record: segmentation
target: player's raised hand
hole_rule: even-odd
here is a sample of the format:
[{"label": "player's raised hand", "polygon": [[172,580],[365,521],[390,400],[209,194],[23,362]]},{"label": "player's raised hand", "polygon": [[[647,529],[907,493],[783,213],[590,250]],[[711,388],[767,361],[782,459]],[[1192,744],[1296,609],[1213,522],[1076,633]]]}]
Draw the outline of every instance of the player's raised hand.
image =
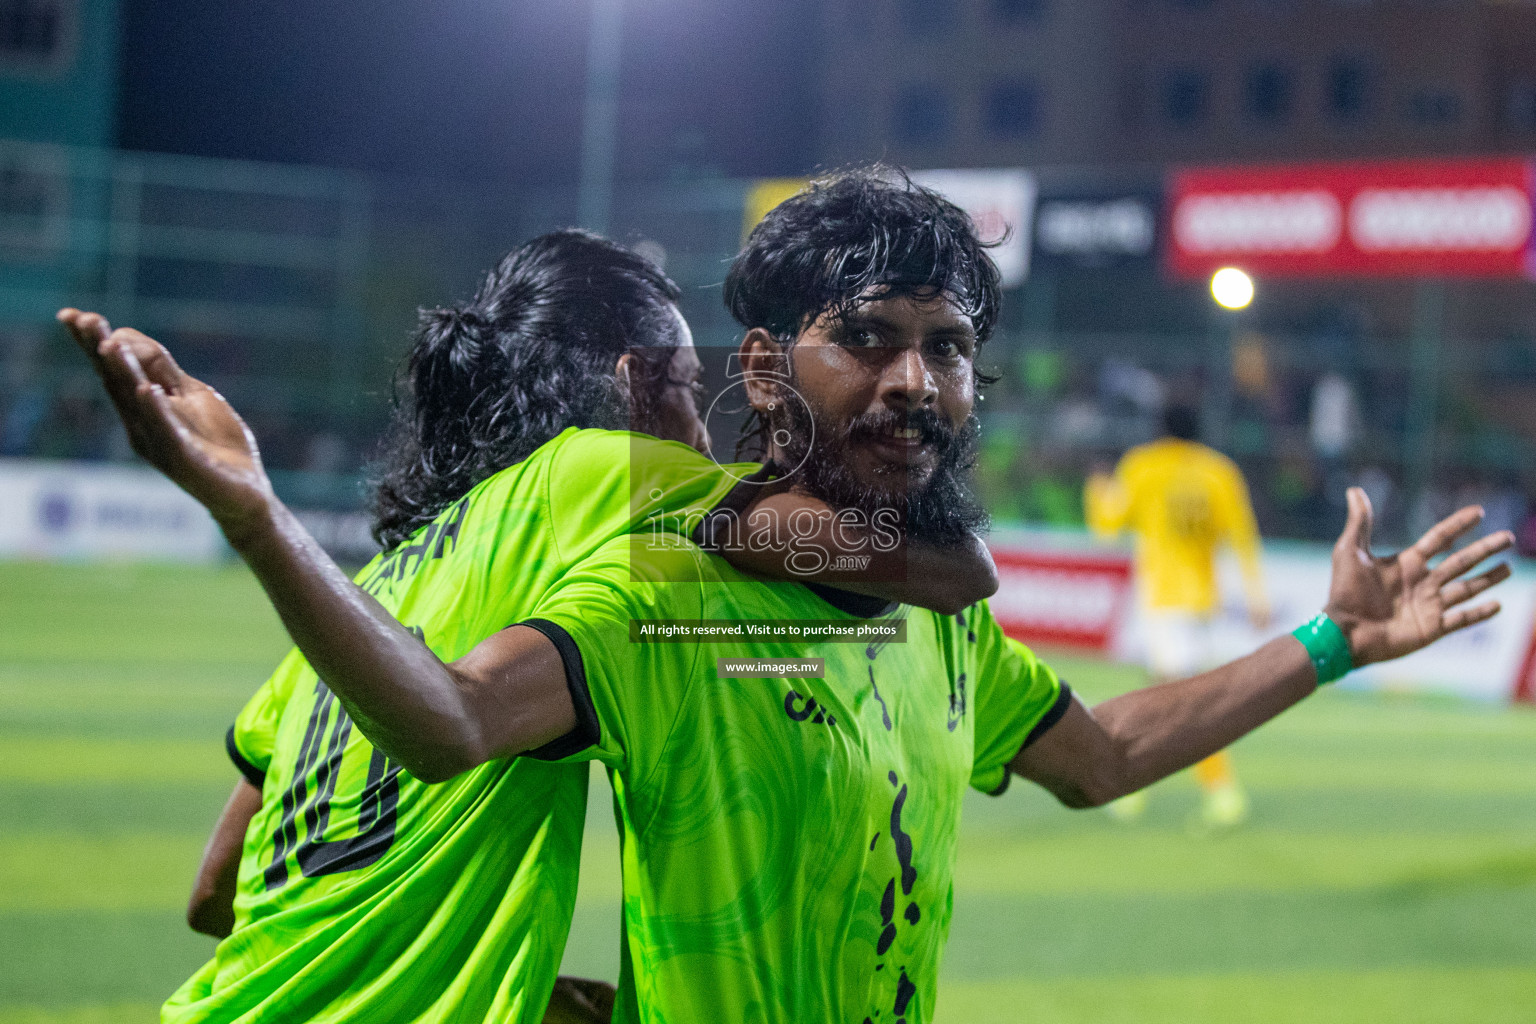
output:
[{"label": "player's raised hand", "polygon": [[227,530],[260,511],[270,497],[271,490],[252,432],[224,398],[203,382],[183,372],[163,346],[135,329],[113,329],[101,315],[69,308],[61,310],[57,317],[92,361],[126,429],[134,451],[201,502]]},{"label": "player's raised hand", "polygon": [[1467,607],[1463,603],[1509,577],[1511,568],[1504,563],[1469,578],[1464,575],[1485,559],[1512,546],[1514,538],[1507,530],[1482,538],[1431,567],[1431,560],[1449,550],[1456,541],[1483,521],[1483,509],[1473,506],[1465,507],[1434,526],[1413,545],[1394,556],[1375,557],[1369,551],[1373,517],[1370,500],[1360,487],[1348,490],[1348,521],[1332,553],[1332,578],[1327,613],[1348,637],[1355,666],[1392,659],[1413,652],[1452,632],[1489,619],[1500,610],[1494,600]]}]

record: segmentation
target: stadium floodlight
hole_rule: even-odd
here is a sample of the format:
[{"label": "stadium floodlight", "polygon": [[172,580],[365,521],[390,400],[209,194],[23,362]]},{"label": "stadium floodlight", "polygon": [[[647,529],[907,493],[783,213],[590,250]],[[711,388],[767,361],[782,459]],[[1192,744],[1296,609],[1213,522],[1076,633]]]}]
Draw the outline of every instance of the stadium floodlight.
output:
[{"label": "stadium floodlight", "polygon": [[1230,310],[1240,310],[1246,308],[1253,300],[1255,289],[1253,279],[1246,272],[1234,267],[1225,267],[1216,271],[1211,278],[1210,289],[1214,300],[1221,306]]}]

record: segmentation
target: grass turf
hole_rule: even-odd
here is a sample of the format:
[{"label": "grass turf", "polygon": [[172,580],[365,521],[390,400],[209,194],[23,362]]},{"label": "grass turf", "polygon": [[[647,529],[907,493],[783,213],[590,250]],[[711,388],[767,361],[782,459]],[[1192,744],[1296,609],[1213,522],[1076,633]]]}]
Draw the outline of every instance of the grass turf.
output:
[{"label": "grass turf", "polygon": [[[1379,698],[1329,691],[1237,746],[1235,763],[1254,800],[1254,823],[1231,835],[1203,837],[1186,828],[1197,790],[1183,777],[1156,787],[1147,819],[1133,827],[1119,827],[1100,814],[1067,812],[1024,784],[998,799],[969,796],[938,1018],[949,1022],[1034,1021],[1067,1024],[1392,1021],[1401,1024],[1536,1020],[1536,714],[1437,701]],[[248,575],[238,569],[0,564],[0,922],[0,1024],[87,1024],[154,1019],[157,1004],[210,953],[212,943],[187,931],[180,912],[203,841],[235,778],[221,747],[228,720],[286,647],[281,629]],[[611,978],[617,971],[618,853],[603,783],[595,780],[580,905],[565,959],[568,971]],[[1090,699],[1136,685],[1139,676],[1123,668],[1061,658],[1063,673]]]}]

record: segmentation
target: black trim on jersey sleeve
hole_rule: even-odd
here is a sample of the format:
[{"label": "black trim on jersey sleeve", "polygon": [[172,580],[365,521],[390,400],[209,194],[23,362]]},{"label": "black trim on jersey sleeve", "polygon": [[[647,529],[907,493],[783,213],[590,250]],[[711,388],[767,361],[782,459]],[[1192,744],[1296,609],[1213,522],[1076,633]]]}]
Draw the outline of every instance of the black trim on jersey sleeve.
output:
[{"label": "black trim on jersey sleeve", "polygon": [[601,739],[601,731],[590,696],[580,650],[570,634],[556,623],[541,619],[529,619],[517,624],[538,630],[555,645],[564,666],[567,685],[578,722],[570,732],[536,749],[524,752],[521,756],[540,760],[553,761],[563,759],[599,743]]},{"label": "black trim on jersey sleeve", "polygon": [[[1056,700],[1051,707],[1030,731],[1021,745],[1020,751],[1025,750],[1058,723],[1067,712],[1073,698],[1069,685],[1064,681],[1060,681],[1060,691]],[[1013,773],[1005,768],[1002,781],[997,788],[987,795],[999,796],[1006,792],[1010,784]]]},{"label": "black trim on jersey sleeve", "polygon": [[1052,706],[1030,731],[1019,750],[1026,749],[1057,724],[1066,713],[1072,702],[1073,694],[1068,684],[1064,681],[1060,681],[1060,691],[1058,697]]},{"label": "black trim on jersey sleeve", "polygon": [[240,751],[236,743],[235,734],[235,728],[233,724],[226,733],[225,744],[227,753],[234,765],[243,777],[256,788],[260,789],[264,787],[266,773],[251,762]]}]

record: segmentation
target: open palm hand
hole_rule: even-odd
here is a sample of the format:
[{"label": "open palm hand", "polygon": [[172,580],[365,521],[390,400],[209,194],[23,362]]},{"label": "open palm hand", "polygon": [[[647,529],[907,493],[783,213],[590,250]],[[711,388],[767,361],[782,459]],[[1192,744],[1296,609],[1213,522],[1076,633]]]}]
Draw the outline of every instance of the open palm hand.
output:
[{"label": "open palm hand", "polygon": [[1463,508],[1434,526],[1410,547],[1392,556],[1373,556],[1370,549],[1373,514],[1370,501],[1362,489],[1351,488],[1347,496],[1349,511],[1346,526],[1333,551],[1329,601],[1325,610],[1349,639],[1354,666],[1397,658],[1420,649],[1448,634],[1489,619],[1500,610],[1495,600],[1468,607],[1463,603],[1509,577],[1511,568],[1503,563],[1469,578],[1464,575],[1485,559],[1512,546],[1514,537],[1506,531],[1482,538],[1430,567],[1431,560],[1442,554],[1482,521],[1484,511],[1476,507]]},{"label": "open palm hand", "polygon": [[226,529],[259,512],[272,493],[253,435],[239,415],[217,391],[181,370],[164,346],[132,328],[112,330],[103,316],[66,308],[57,315],[95,367],[125,427],[134,451],[203,504]]}]

